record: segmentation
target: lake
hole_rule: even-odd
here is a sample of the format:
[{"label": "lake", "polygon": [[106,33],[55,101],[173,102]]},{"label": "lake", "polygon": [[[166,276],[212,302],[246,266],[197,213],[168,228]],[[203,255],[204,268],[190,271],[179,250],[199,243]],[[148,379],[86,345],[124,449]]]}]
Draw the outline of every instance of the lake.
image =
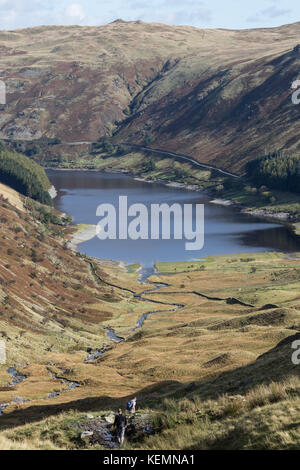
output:
[{"label": "lake", "polygon": [[121,260],[130,264],[139,262],[146,269],[152,267],[155,261],[181,261],[194,260],[208,255],[245,253],[269,251],[278,251],[293,252],[300,251],[300,244],[296,237],[283,225],[275,223],[269,223],[257,218],[243,214],[233,207],[216,205],[209,202],[209,196],[203,193],[171,187],[158,183],[150,183],[136,180],[130,176],[119,174],[110,174],[93,171],[76,170],[72,171],[48,169],[47,174],[58,193],[54,201],[55,208],[73,216],[75,224],[97,224],[101,218],[96,216],[96,210],[99,204],[106,203],[112,203],[118,207],[119,196],[127,196],[129,205],[135,203],[142,203],[149,207],[153,203],[205,204],[205,241],[203,249],[196,251],[186,251],[185,246],[186,240],[109,240],[101,241],[97,237],[79,245],[79,250],[93,257],[114,260]]}]

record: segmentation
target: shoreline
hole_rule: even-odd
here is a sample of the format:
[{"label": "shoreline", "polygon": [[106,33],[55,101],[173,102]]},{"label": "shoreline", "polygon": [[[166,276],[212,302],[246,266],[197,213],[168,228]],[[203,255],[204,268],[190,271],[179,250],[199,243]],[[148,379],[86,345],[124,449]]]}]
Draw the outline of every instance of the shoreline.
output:
[{"label": "shoreline", "polygon": [[73,235],[72,233],[71,238],[68,244],[68,248],[74,251],[78,252],[78,246],[82,243],[89,241],[96,237],[96,230],[97,226],[96,225],[84,224],[78,224],[77,226],[77,230]]},{"label": "shoreline", "polygon": [[[127,176],[141,182],[156,184],[161,184],[170,187],[203,193],[208,195],[210,199],[209,202],[213,204],[233,207],[240,212],[250,216],[256,217],[266,221],[274,221],[284,225],[296,236],[300,236],[300,221],[294,220],[292,215],[287,212],[275,212],[262,208],[263,209],[255,208],[248,208],[229,199],[225,199],[214,197],[215,195],[210,190],[201,189],[196,185],[158,179],[159,180],[154,180],[143,177],[139,175],[133,174],[129,171],[112,171],[114,170],[107,171],[100,168],[91,169],[87,168],[69,168],[47,167],[43,167],[47,170],[70,171],[98,172],[102,174],[117,174]],[[57,196],[57,190],[53,187]],[[87,242],[90,238],[87,240],[82,240]]]},{"label": "shoreline", "polygon": [[275,212],[268,210],[264,208],[248,208],[236,203],[229,199],[218,199],[214,199],[209,202],[218,205],[235,207],[240,213],[259,218],[266,221],[274,222],[279,223],[285,226],[296,236],[300,236],[300,222],[294,219],[292,215],[288,212]]},{"label": "shoreline", "polygon": [[205,192],[205,190],[200,189],[197,185],[189,184],[184,183],[180,182],[169,181],[161,179],[154,180],[143,177],[129,172],[125,170],[124,171],[120,170],[116,171],[112,170],[107,171],[100,168],[91,169],[87,168],[70,168],[48,167],[44,167],[45,170],[66,171],[71,171],[98,172],[102,174],[117,174],[127,176],[137,181],[141,181],[146,183],[159,184],[180,189],[184,189],[192,191]]}]

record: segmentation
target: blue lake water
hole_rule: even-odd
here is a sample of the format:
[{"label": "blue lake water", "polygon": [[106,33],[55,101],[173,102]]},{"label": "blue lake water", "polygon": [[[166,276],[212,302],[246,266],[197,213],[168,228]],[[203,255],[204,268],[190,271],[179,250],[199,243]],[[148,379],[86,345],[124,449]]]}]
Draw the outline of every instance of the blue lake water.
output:
[{"label": "blue lake water", "polygon": [[268,251],[280,251],[291,252],[300,251],[300,244],[296,237],[283,225],[275,223],[269,223],[253,217],[242,214],[233,207],[226,207],[210,203],[208,196],[203,193],[170,187],[157,183],[147,183],[122,174],[112,174],[90,171],[47,170],[48,176],[58,191],[58,195],[54,201],[56,208],[73,216],[75,223],[92,224],[97,224],[101,218],[96,216],[96,210],[99,204],[110,203],[118,207],[119,196],[128,196],[128,205],[136,203],[144,203],[150,210],[150,204],[172,203],[187,204],[205,204],[205,240],[203,249],[196,251],[186,251],[185,246],[186,240],[109,240],[101,241],[97,237],[80,245],[78,250],[91,256],[105,259],[122,260],[128,263],[140,263],[146,268],[152,267],[155,261],[182,261],[191,260],[214,254],[225,254],[246,253]]}]

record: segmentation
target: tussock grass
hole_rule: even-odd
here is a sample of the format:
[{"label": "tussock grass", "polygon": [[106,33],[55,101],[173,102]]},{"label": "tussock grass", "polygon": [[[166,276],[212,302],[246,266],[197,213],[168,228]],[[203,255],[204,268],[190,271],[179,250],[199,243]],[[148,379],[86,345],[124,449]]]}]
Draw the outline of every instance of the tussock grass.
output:
[{"label": "tussock grass", "polygon": [[[199,396],[194,396],[190,399],[175,400],[171,399],[164,400],[161,406],[161,411],[155,417],[153,423],[158,432],[136,447],[143,449],[250,449],[298,449],[300,444],[300,378],[293,376],[281,382],[273,382],[268,385],[262,385],[254,388],[244,395],[224,395],[215,400],[200,401]],[[127,448],[136,448],[128,444]]]},{"label": "tussock grass", "polygon": [[52,450],[53,449],[71,449],[80,448],[86,444],[80,439],[80,430],[76,425],[85,416],[72,410],[71,412],[58,414],[57,416],[46,418],[37,423],[21,426],[15,430],[8,430],[1,433],[0,442],[3,436],[9,443],[11,441],[16,448],[21,447],[24,443],[30,449],[36,449],[43,448]]},{"label": "tussock grass", "polygon": [[9,450],[7,451],[16,450],[60,450],[60,448],[56,446],[49,440],[42,441],[40,440],[22,440],[22,442],[14,440],[9,438],[4,435],[1,435],[0,444],[0,450]]}]

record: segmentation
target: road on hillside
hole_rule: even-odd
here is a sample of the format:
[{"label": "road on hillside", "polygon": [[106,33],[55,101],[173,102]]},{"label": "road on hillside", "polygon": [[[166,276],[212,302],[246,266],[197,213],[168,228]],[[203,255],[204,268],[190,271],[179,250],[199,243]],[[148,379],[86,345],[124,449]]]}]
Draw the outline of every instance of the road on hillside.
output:
[{"label": "road on hillside", "polygon": [[219,172],[224,175],[236,178],[241,178],[240,176],[213,166],[199,162],[193,158],[188,156],[167,151],[157,149],[153,149],[148,147],[141,146],[123,143],[122,145],[127,145],[133,148],[137,148],[138,149],[152,151],[150,152],[160,154],[162,155],[174,157],[177,159],[179,159],[187,161],[192,164],[201,168],[213,170]]},{"label": "road on hillside", "polygon": [[[163,150],[155,149],[139,145],[124,143],[119,144],[122,145],[137,149],[149,151],[153,153],[176,158],[177,159],[183,160],[188,162],[195,166],[199,167],[203,169],[213,170],[218,172],[226,176],[227,176],[239,179],[241,178],[241,176],[213,166],[199,162],[193,158],[189,156],[175,153]],[[80,142],[64,142],[63,145],[91,145],[97,142],[89,142],[84,141]]]}]

